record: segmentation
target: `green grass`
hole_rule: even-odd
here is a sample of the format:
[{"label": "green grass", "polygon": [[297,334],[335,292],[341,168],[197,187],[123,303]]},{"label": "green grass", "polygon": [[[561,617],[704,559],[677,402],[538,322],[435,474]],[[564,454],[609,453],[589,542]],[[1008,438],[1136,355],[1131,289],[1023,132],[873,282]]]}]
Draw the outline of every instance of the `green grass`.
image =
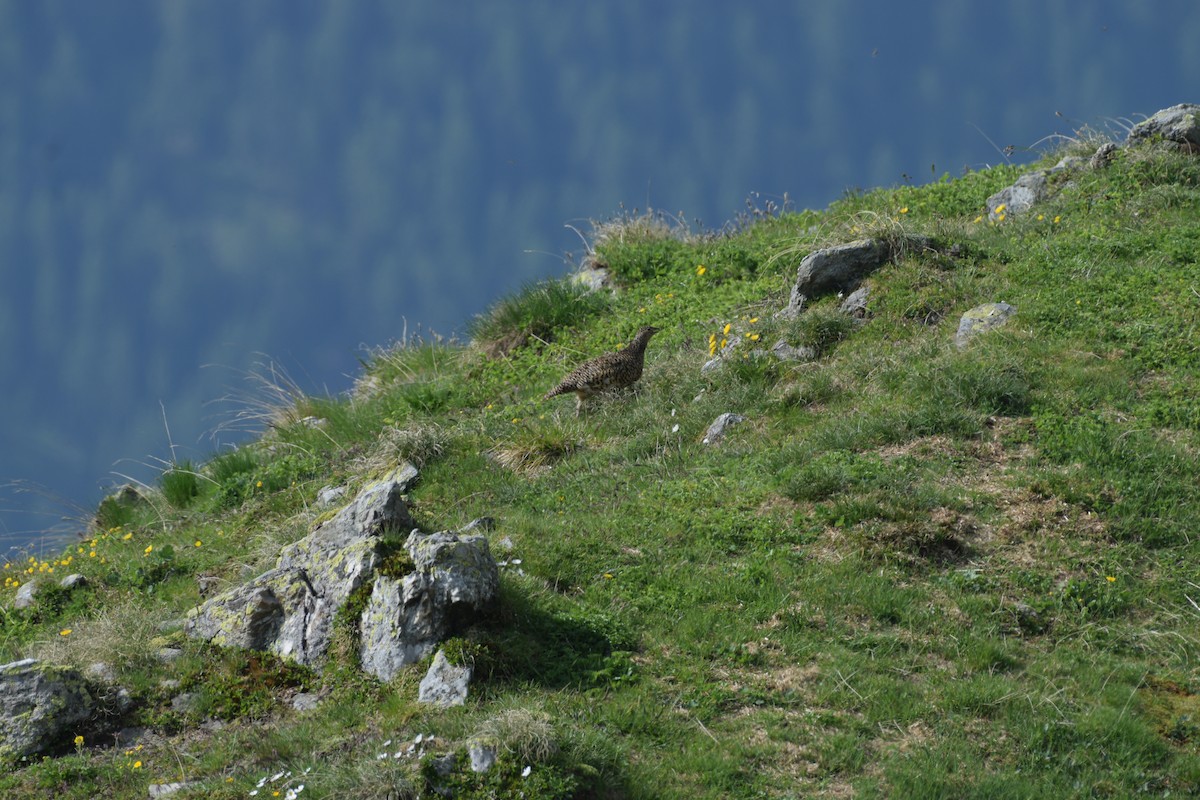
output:
[{"label": "green grass", "polygon": [[[48,588],[31,609],[0,612],[0,644],[7,659],[34,654],[82,667],[98,659],[113,665],[136,701],[121,724],[150,726],[163,736],[132,752],[88,735],[84,747],[0,775],[0,796],[144,797],[147,782],[201,781],[191,797],[243,798],[265,777],[283,794],[303,783],[305,797],[429,797],[435,754],[481,736],[500,745],[499,767],[484,776],[459,771],[447,786],[463,797],[1061,797],[1192,796],[1200,790],[1200,675],[1197,665],[1200,449],[1195,288],[1200,170],[1193,156],[1121,151],[1106,170],[1081,172],[1033,213],[989,225],[983,201],[1021,174],[1014,166],[844,197],[824,212],[761,211],[718,234],[696,233],[665,214],[625,214],[595,227],[591,259],[610,268],[620,290],[590,295],[559,281],[528,287],[475,320],[472,344],[412,341],[370,354],[352,397],[301,398],[286,384],[269,388],[253,415],[270,423],[260,440],[194,465],[173,465],[142,501],[102,503],[92,535],[58,556],[8,564],[4,600],[23,582],[83,572],[90,584],[75,594]],[[415,704],[420,666],[384,686],[354,670],[354,624],[340,621],[330,666],[320,675],[253,654],[223,652],[184,641],[168,625],[202,600],[196,575],[229,586],[272,566],[279,547],[306,534],[321,517],[314,500],[322,485],[360,486],[406,460],[423,470],[411,497],[420,527],[438,531],[493,516],[492,550],[503,563],[499,612],[456,638],[453,650],[477,670],[467,706],[445,713]],[[872,277],[866,318],[841,316],[836,297],[818,299],[796,320],[777,319],[797,264],[812,248],[868,236],[936,238],[938,252],[904,251]],[[595,403],[584,416],[539,396],[579,359],[618,348],[642,324],[659,325],[637,390]],[[995,299],[1019,308],[1010,324],[959,349],[951,342],[961,312]],[[715,447],[700,443],[709,422],[727,410],[747,416]],[[174,675],[199,697],[192,712],[175,711],[161,679]],[[765,353],[777,340],[816,349],[815,361],[783,362]],[[419,735],[437,737],[423,755],[377,758]],[[296,713],[286,701],[300,689],[328,698],[314,712]],[[716,370],[699,370],[721,342],[735,342]],[[165,643],[185,650],[172,668],[155,657]]]}]

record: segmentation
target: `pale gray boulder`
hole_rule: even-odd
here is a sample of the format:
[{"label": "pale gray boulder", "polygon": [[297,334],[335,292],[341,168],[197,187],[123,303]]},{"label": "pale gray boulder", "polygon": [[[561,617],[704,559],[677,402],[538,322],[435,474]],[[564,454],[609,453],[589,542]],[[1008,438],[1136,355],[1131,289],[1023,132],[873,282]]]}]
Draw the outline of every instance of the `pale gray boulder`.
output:
[{"label": "pale gray boulder", "polygon": [[335,614],[354,591],[371,579],[383,558],[384,536],[411,529],[414,524],[402,494],[407,481],[397,480],[396,472],[362,490],[355,499],[332,518],[318,526],[311,534],[283,548],[275,568],[242,585],[214,597],[190,612],[183,630],[190,636],[222,645],[269,651],[307,665],[320,666],[328,650]]},{"label": "pale gray boulder", "polygon": [[702,440],[702,444],[707,445],[711,445],[716,444],[723,439],[728,428],[745,421],[747,418],[742,415],[730,412],[725,412],[718,416],[708,428]]},{"label": "pale gray boulder", "polygon": [[1143,142],[1161,140],[1193,153],[1200,152],[1200,105],[1184,103],[1163,109],[1133,127],[1128,134],[1127,143],[1132,144]]},{"label": "pale gray boulder", "polygon": [[889,261],[892,257],[891,248],[881,239],[864,239],[814,251],[803,259],[797,269],[797,274],[788,304],[783,311],[783,316],[794,316],[800,313],[807,300],[823,295],[846,291]]},{"label": "pale gray boulder", "polygon": [[472,676],[472,668],[468,665],[454,665],[446,658],[444,650],[438,650],[429,669],[419,685],[418,702],[445,708],[464,704],[468,694],[469,683]]},{"label": "pale gray boulder", "polygon": [[490,552],[486,536],[481,534],[463,535],[450,532],[426,534],[414,530],[404,544],[413,562],[413,571],[402,577],[378,576],[360,622],[360,658],[363,670],[387,682],[403,668],[427,656],[453,631],[460,621],[485,613],[495,603],[499,585],[499,569]]},{"label": "pale gray boulder", "polygon": [[963,314],[960,320],[960,324],[955,335],[955,343],[960,349],[966,346],[969,340],[980,333],[994,329],[1003,325],[1016,313],[1017,308],[1003,302],[982,304],[971,309]]},{"label": "pale gray boulder", "polygon": [[39,588],[39,584],[37,580],[28,580],[19,587],[13,601],[12,606],[17,609],[26,609],[32,607],[36,601],[36,596]]},{"label": "pale gray boulder", "polygon": [[99,709],[99,701],[83,675],[74,669],[44,664],[35,659],[26,659],[0,666],[0,760],[8,761],[69,745],[76,734],[76,727],[89,720]]},{"label": "pale gray boulder", "polygon": [[1015,183],[990,196],[986,201],[989,219],[997,222],[1011,216],[1025,212],[1048,196],[1047,172],[1037,171],[1020,176]]}]

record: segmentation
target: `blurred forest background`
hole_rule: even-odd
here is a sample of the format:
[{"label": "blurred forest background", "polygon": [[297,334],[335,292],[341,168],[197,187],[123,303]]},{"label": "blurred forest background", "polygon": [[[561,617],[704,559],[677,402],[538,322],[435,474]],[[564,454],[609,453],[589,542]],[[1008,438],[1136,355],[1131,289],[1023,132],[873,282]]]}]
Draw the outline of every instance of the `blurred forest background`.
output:
[{"label": "blurred forest background", "polygon": [[1120,125],[1177,102],[1194,101],[1200,69],[1200,2],[1023,0],[995,3],[775,2],[540,2],[495,0],[446,3],[273,0],[0,0],[0,483],[0,551],[80,530],[98,499],[125,474],[153,483],[156,459],[205,457],[238,435],[213,435],[236,409],[212,401],[250,387],[245,374],[265,358],[280,363],[307,392],[348,390],[364,347],[382,346],[417,328],[451,336],[496,298],[540,277],[564,274],[583,248],[569,228],[652,205],[716,229],[743,210],[748,196],[819,209],[850,188],[924,181],[1005,160],[1031,160],[1029,149],[1050,133]]}]

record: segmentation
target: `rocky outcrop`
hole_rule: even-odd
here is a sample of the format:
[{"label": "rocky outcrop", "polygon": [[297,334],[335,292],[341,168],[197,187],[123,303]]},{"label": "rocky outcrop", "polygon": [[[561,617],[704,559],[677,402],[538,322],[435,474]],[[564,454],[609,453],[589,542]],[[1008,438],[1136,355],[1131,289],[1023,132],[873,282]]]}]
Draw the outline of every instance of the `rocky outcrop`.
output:
[{"label": "rocky outcrop", "polygon": [[1192,153],[1200,153],[1200,105],[1192,104],[1180,104],[1161,110],[1132,128],[1127,136],[1127,144],[1161,141]]},{"label": "rocky outcrop", "polygon": [[427,535],[414,531],[404,543],[413,564],[412,572],[400,578],[381,575],[376,578],[371,597],[361,617],[360,657],[363,670],[385,681],[395,676],[402,668],[427,656],[460,625],[469,619],[486,613],[495,601],[499,585],[499,572],[484,535],[441,532]]},{"label": "rocky outcrop", "polygon": [[100,703],[92,688],[81,673],[73,669],[43,664],[35,659],[27,659],[0,666],[0,759],[7,761],[68,745],[76,734],[76,728],[90,719],[99,709]]},{"label": "rocky outcrop", "polygon": [[385,536],[411,529],[414,524],[401,492],[402,483],[390,476],[367,487],[354,500],[331,519],[317,526],[310,535],[282,549],[276,567],[243,585],[217,595],[189,613],[184,629],[189,636],[222,645],[269,651],[308,665],[319,666],[328,650],[335,613],[360,586],[371,580],[385,553]]},{"label": "rocky outcrop", "polygon": [[[356,592],[370,592],[359,621],[361,665],[366,672],[388,681],[402,668],[429,655],[462,621],[487,610],[498,594],[498,570],[485,535],[447,532],[424,534],[417,531],[402,495],[415,478],[415,470],[410,465],[367,487],[351,503],[304,538],[283,548],[275,567],[245,584],[212,598],[188,614],[185,633],[220,645],[267,651],[319,669],[327,656],[336,616]],[[398,538],[410,530],[402,545]]]},{"label": "rocky outcrop", "polygon": [[975,307],[964,313],[960,320],[960,324],[955,335],[955,344],[960,348],[965,347],[970,339],[980,333],[994,329],[1005,324],[1011,316],[1015,314],[1017,309],[1013,306],[1003,302],[983,304]]}]

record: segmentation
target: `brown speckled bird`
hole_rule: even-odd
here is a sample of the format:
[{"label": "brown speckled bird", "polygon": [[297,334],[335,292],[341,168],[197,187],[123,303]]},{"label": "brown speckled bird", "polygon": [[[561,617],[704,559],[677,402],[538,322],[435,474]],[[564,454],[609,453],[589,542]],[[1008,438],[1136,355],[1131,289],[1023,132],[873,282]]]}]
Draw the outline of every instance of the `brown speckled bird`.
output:
[{"label": "brown speckled bird", "polygon": [[569,374],[554,388],[545,394],[544,399],[571,392],[577,395],[576,416],[580,413],[585,399],[597,394],[627,387],[639,380],[643,372],[645,349],[649,340],[659,329],[653,326],[645,326],[640,329],[631,343],[620,351],[605,354],[585,362]]}]

